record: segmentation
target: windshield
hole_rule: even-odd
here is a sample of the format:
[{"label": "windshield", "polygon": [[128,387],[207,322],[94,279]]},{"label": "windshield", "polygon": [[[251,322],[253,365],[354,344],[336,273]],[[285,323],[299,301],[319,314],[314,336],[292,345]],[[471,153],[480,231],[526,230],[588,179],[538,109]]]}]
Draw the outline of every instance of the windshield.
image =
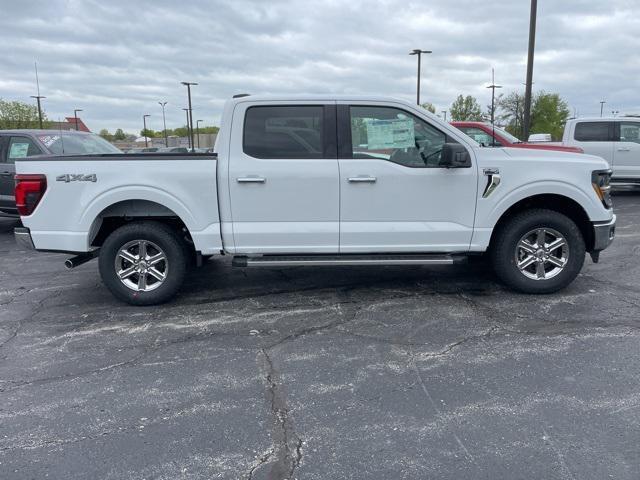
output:
[{"label": "windshield", "polygon": [[507,140],[511,143],[522,143],[522,141],[502,128],[496,127],[495,126],[495,131],[497,132]]},{"label": "windshield", "polygon": [[86,134],[53,133],[49,134],[38,135],[38,139],[55,155],[82,155],[122,153],[123,152],[99,136],[94,134]]}]

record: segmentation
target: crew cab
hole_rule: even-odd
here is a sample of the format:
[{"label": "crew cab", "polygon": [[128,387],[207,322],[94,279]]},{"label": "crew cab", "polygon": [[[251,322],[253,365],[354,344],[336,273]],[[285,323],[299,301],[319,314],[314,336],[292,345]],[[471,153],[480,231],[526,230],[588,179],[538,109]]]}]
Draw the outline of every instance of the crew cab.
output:
[{"label": "crew cab", "polygon": [[45,155],[80,154],[121,153],[118,149],[97,135],[91,133],[70,131],[24,129],[18,130],[0,130],[0,216],[17,216],[17,211],[14,194],[15,161],[21,158]]},{"label": "crew cab", "polygon": [[516,290],[532,293],[551,293],[569,284],[582,268],[587,251],[595,262],[614,237],[616,218],[612,210],[608,184],[610,175],[606,162],[598,157],[553,151],[506,148],[483,148],[462,132],[413,104],[388,98],[316,96],[294,97],[265,97],[241,96],[225,103],[215,154],[158,154],[49,157],[27,157],[16,160],[16,198],[24,227],[15,229],[19,244],[42,251],[68,252],[75,255],[66,262],[69,268],[97,257],[103,282],[117,298],[135,305],[154,304],[169,300],[179,289],[189,265],[213,255],[233,255],[233,265],[241,267],[359,265],[441,265],[462,262],[469,256],[487,252],[500,279]]},{"label": "crew cab", "polygon": [[531,136],[529,142],[523,142],[513,135],[501,128],[494,126],[489,123],[473,121],[452,121],[451,124],[472,138],[478,143],[486,147],[501,147],[524,148],[570,152],[577,153],[583,153],[583,149],[577,146],[570,146],[557,143],[541,143],[538,141],[532,141]]},{"label": "crew cab", "polygon": [[565,126],[562,144],[579,147],[589,154],[598,156],[606,160],[612,168],[612,184],[617,185],[636,186],[640,185],[640,117],[619,117],[603,118],[598,117],[594,118],[581,118],[569,120]]}]

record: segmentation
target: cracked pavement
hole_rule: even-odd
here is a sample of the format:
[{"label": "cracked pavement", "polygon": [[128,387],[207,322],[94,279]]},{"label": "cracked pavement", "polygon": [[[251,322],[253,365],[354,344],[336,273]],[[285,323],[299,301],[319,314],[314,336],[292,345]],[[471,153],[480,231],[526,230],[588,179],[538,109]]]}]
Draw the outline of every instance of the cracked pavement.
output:
[{"label": "cracked pavement", "polygon": [[365,267],[270,269],[235,269],[228,258],[217,258],[191,273],[180,297],[161,307],[134,308],[117,302],[101,284],[95,261],[66,272],[62,255],[19,251],[12,234],[15,221],[0,218],[0,477],[4,479],[286,479],[532,479],[638,479],[640,461],[640,194],[620,193],[615,198],[619,236],[597,265],[588,260],[579,278],[562,293],[539,297],[516,294],[502,287],[482,263],[451,267]]}]

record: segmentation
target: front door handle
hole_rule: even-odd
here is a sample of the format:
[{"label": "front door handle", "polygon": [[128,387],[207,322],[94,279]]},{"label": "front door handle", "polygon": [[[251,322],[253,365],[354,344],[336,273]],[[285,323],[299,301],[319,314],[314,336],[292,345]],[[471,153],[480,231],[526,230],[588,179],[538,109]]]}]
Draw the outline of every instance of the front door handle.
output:
[{"label": "front door handle", "polygon": [[631,150],[630,148],[618,148],[617,151],[622,152],[627,152]]},{"label": "front door handle", "polygon": [[266,182],[266,179],[262,177],[253,176],[249,176],[247,177],[241,177],[237,178],[237,182],[240,183],[262,183],[262,184]]},{"label": "front door handle", "polygon": [[0,172],[0,176],[7,177],[11,176],[14,174],[11,172],[6,171],[1,173]]},{"label": "front door handle", "polygon": [[355,177],[348,177],[348,182],[353,183],[374,183],[378,180],[377,179],[376,177],[366,176],[359,176]]}]

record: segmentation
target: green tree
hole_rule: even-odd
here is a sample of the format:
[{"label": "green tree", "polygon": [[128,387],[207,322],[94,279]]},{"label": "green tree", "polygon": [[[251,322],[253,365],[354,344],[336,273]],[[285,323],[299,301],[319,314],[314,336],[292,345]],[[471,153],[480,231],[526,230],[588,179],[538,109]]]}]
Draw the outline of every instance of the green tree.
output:
[{"label": "green tree", "polygon": [[553,140],[561,140],[563,133],[565,124],[570,115],[570,111],[567,102],[562,99],[559,94],[541,91],[536,94],[532,103],[530,133],[551,133]]},{"label": "green tree", "polygon": [[121,128],[117,128],[113,135],[113,140],[120,141],[126,140],[127,136]]},{"label": "green tree", "polygon": [[143,137],[153,138],[156,137],[156,132],[150,129],[142,129],[140,132],[140,136]]},{"label": "green tree", "polygon": [[[23,128],[39,128],[39,122],[37,106],[18,101],[7,101],[0,98],[0,129]],[[43,123],[46,119],[46,116],[43,111]]]},{"label": "green tree", "polygon": [[99,131],[99,136],[108,141],[112,141],[114,138],[114,136],[107,130],[109,129],[103,129]]},{"label": "green tree", "polygon": [[499,101],[497,102],[498,108],[496,119],[497,123],[504,125],[506,130],[513,135],[519,138],[522,138],[522,130],[524,119],[523,111],[524,109],[524,95],[518,92],[514,91],[506,95],[499,97]]},{"label": "green tree", "polygon": [[421,105],[422,107],[433,114],[435,114],[436,113],[436,109],[434,105],[431,103],[430,102],[426,102]]},{"label": "green tree", "polygon": [[450,107],[449,111],[451,120],[454,121],[482,121],[483,118],[481,108],[476,98],[470,95],[464,96],[460,94]]}]

